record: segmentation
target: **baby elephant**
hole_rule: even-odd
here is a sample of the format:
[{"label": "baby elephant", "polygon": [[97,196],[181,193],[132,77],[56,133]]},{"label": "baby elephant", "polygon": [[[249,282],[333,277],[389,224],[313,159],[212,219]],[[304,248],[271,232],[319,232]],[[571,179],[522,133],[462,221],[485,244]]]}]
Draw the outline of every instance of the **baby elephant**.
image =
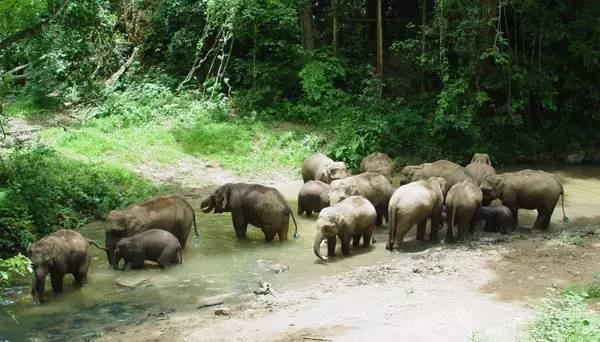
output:
[{"label": "baby elephant", "polygon": [[298,215],[302,215],[305,211],[307,216],[311,215],[313,211],[317,212],[329,206],[329,195],[330,185],[320,181],[308,181],[302,186],[298,195]]},{"label": "baby elephant", "polygon": [[163,269],[172,264],[178,264],[182,263],[181,246],[177,238],[172,234],[164,230],[158,229],[151,229],[130,237],[120,239],[116,246],[112,265],[116,271],[121,259],[124,259],[125,263],[121,269],[125,269],[127,263],[131,263],[131,269],[137,269],[142,268],[145,260],[157,262],[160,268]]},{"label": "baby elephant", "polygon": [[366,199],[360,196],[351,196],[331,207],[326,208],[322,210],[317,220],[317,232],[314,243],[314,252],[317,257],[326,262],[328,259],[320,254],[320,246],[323,239],[327,238],[328,252],[329,257],[335,255],[336,236],[339,236],[341,240],[342,253],[348,256],[350,248],[350,241],[353,240],[353,246],[357,248],[362,236],[364,248],[369,245],[375,225],[377,214],[374,206]]},{"label": "baby elephant", "polygon": [[485,220],[485,225],[484,230],[490,232],[499,232],[503,234],[506,234],[515,228],[514,218],[512,212],[508,207],[501,205],[497,206],[489,207],[482,207],[478,209],[477,216],[477,220]]}]

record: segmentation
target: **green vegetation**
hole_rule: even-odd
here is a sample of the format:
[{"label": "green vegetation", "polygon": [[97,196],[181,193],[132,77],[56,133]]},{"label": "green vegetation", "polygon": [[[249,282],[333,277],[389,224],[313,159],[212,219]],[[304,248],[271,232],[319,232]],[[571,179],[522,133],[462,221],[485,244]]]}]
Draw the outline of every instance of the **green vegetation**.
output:
[{"label": "green vegetation", "polygon": [[40,146],[14,152],[5,162],[5,170],[2,176],[4,182],[0,199],[0,255],[12,255],[24,250],[28,244],[60,228],[74,229],[79,227],[90,218],[99,218],[105,216],[112,209],[123,207],[131,203],[142,200],[159,191],[159,188],[140,179],[133,173],[117,167],[68,159],[45,147]]},{"label": "green vegetation", "polygon": [[528,326],[528,336],[527,341],[539,341],[594,342],[600,340],[600,315],[590,310],[587,306],[584,301],[586,297],[580,294],[572,292],[568,292],[562,295],[555,294],[553,297],[544,301],[538,308],[538,317]]},{"label": "green vegetation", "polygon": [[[0,259],[0,289],[13,286],[13,283],[15,279],[22,277],[32,272],[31,261],[26,257],[20,254],[19,255],[6,259]],[[2,307],[2,311],[6,314],[10,316],[15,322],[18,322],[16,316],[12,312],[8,310],[4,307]],[[0,292],[0,303],[3,302],[2,292]]]}]

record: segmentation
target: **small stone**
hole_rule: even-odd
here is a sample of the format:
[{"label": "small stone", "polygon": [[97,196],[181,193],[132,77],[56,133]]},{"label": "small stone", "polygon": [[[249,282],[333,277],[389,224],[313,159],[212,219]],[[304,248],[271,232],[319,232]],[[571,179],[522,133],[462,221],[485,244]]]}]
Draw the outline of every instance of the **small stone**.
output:
[{"label": "small stone", "polygon": [[564,157],[563,161],[568,164],[575,165],[581,164],[581,163],[585,158],[585,152],[581,150],[580,150],[569,154]]},{"label": "small stone", "polygon": [[230,308],[226,307],[218,307],[220,308],[216,308],[214,312],[215,315],[228,316],[229,316],[231,312]]}]

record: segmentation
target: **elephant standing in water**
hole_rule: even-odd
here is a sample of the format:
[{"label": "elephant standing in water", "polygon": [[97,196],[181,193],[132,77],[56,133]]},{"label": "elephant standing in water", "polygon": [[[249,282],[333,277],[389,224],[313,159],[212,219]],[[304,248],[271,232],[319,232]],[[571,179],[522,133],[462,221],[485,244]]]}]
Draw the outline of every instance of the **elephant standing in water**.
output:
[{"label": "elephant standing in water", "polygon": [[45,283],[46,275],[50,273],[52,288],[55,293],[61,293],[63,289],[63,279],[66,273],[73,274],[76,282],[81,287],[86,280],[91,258],[89,250],[90,243],[95,244],[94,242],[88,240],[76,231],[61,229],[43,238],[37,242],[31,244],[27,249],[28,258],[31,260],[34,271],[34,277],[32,287],[32,295],[39,294],[39,302],[44,302],[46,298],[45,293]]},{"label": "elephant standing in water", "polygon": [[298,196],[298,215],[302,215],[304,212],[309,217],[313,211],[318,212],[324,208],[328,207],[330,203],[329,198],[330,185],[320,181],[309,181],[304,183],[300,189]]},{"label": "elephant standing in water", "polygon": [[182,263],[181,246],[177,238],[167,231],[158,229],[151,229],[130,237],[120,239],[116,246],[114,254],[113,265],[114,269],[117,270],[121,259],[124,260],[123,270],[131,262],[131,269],[138,269],[143,267],[145,260],[157,262],[160,268],[164,269],[169,265]]},{"label": "elephant standing in water", "polygon": [[475,182],[471,180],[467,180],[454,185],[448,192],[446,196],[447,228],[445,240],[448,243],[453,242],[453,233],[455,222],[458,226],[457,241],[463,241],[467,231],[472,234],[475,232],[476,214],[478,209],[481,205],[482,199],[482,191]]},{"label": "elephant standing in water", "polygon": [[348,256],[350,249],[350,243],[351,239],[354,247],[358,247],[362,236],[363,242],[363,247],[369,246],[373,231],[375,226],[376,214],[374,206],[365,198],[358,196],[351,196],[332,206],[322,210],[317,220],[317,232],[314,243],[314,252],[317,257],[324,261],[329,260],[320,254],[320,246],[323,239],[327,239],[328,253],[330,257],[335,255],[336,237],[340,236],[342,253]]},{"label": "elephant standing in water", "polygon": [[376,209],[377,213],[377,226],[381,225],[384,217],[387,219],[387,210],[390,198],[393,192],[393,189],[389,181],[381,174],[370,172],[366,172],[361,174],[349,177],[332,182],[329,194],[330,205],[334,205],[351,196],[362,196],[371,202]]},{"label": "elephant standing in water", "polygon": [[366,157],[362,160],[360,168],[361,172],[371,172],[378,173],[384,176],[391,184],[394,167],[394,163],[390,157],[382,153],[378,152],[374,152]]},{"label": "elephant standing in water", "polygon": [[182,248],[185,248],[186,243],[190,230],[193,224],[196,235],[199,235],[197,230],[194,211],[190,204],[182,198],[178,196],[169,196],[152,199],[139,204],[132,205],[124,209],[111,211],[107,216],[108,224],[106,230],[106,247],[108,260],[111,266],[115,247],[119,239],[137,234],[150,229],[161,229],[169,232],[177,238]]},{"label": "elephant standing in water", "polygon": [[562,185],[555,175],[538,170],[525,169],[521,171],[487,176],[480,185],[483,195],[484,200],[491,201],[497,198],[501,200],[503,205],[507,206],[512,211],[515,223],[518,227],[518,210],[522,208],[531,210],[536,209],[538,213],[533,229],[540,230],[546,230],[549,226],[551,217],[560,196],[562,196],[562,200],[563,222],[569,221],[564,212],[564,190]]},{"label": "elephant standing in water", "polygon": [[514,218],[512,213],[510,209],[502,204],[497,206],[493,206],[483,207],[479,208],[476,216],[476,220],[484,220],[485,222],[484,230],[488,232],[499,232],[503,234],[507,234],[511,230],[515,228]]},{"label": "elephant standing in water", "polygon": [[390,251],[396,247],[400,248],[405,235],[415,224],[418,225],[417,230],[417,240],[423,241],[425,237],[425,232],[427,220],[431,220],[430,240],[434,242],[438,242],[438,234],[440,226],[442,222],[442,208],[447,187],[446,180],[440,177],[431,177],[430,179],[418,181],[402,186],[395,191],[390,200],[389,205],[389,239],[386,246]]},{"label": "elephant standing in water", "polygon": [[246,239],[247,225],[251,224],[261,229],[265,236],[265,240],[269,242],[274,239],[276,233],[281,241],[287,240],[289,221],[291,215],[295,226],[294,239],[299,237],[295,218],[290,208],[281,193],[274,188],[263,186],[258,184],[236,183],[227,183],[216,189],[212,194],[202,201],[201,206],[201,210],[206,213],[213,211],[216,213],[231,212],[235,233],[238,239]]},{"label": "elephant standing in water", "polygon": [[448,189],[454,185],[463,181],[472,179],[472,178],[466,169],[459,165],[453,162],[445,160],[439,160],[432,163],[425,163],[418,165],[407,166],[402,169],[401,176],[401,185],[420,180],[425,180],[431,177],[440,177],[445,179],[447,184],[446,183]]},{"label": "elephant standing in water", "polygon": [[321,153],[317,153],[305,159],[302,166],[302,176],[305,183],[311,180],[317,180],[329,184],[335,180],[344,178],[348,176],[346,164],[342,162],[335,162],[331,159]]}]

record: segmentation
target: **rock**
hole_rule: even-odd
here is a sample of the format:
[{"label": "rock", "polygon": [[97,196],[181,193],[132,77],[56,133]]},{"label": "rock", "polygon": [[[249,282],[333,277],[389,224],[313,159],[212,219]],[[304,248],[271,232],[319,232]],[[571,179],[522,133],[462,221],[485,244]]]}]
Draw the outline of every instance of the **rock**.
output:
[{"label": "rock", "polygon": [[585,156],[585,161],[595,163],[599,163],[600,161],[600,149],[594,149],[586,151]]},{"label": "rock", "polygon": [[117,279],[115,282],[116,285],[123,288],[128,289],[133,289],[142,287],[146,287],[151,285],[151,283],[149,279],[143,279],[135,281],[129,281],[121,280]]},{"label": "rock", "polygon": [[274,264],[269,267],[269,271],[279,274],[285,272],[289,270],[289,265],[283,264]]},{"label": "rock", "polygon": [[231,312],[231,309],[227,307],[220,307],[215,309],[214,314],[218,316],[220,315],[223,316],[229,316]]},{"label": "rock", "polygon": [[583,150],[579,150],[572,153],[568,154],[563,158],[563,162],[567,164],[576,165],[581,164],[585,158],[585,153]]}]

